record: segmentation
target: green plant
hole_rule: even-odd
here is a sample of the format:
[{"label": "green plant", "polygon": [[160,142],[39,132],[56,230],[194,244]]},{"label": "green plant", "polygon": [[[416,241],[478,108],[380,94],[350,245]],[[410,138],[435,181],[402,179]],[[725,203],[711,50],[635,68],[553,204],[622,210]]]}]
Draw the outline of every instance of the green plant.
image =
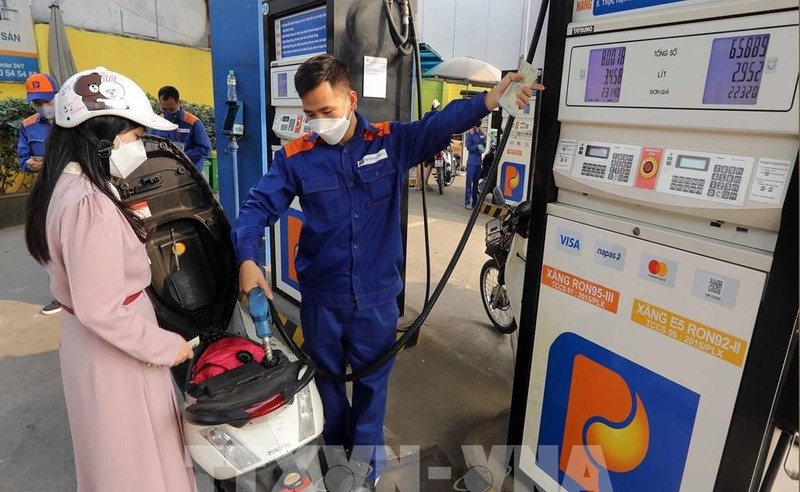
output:
[{"label": "green plant", "polygon": [[[203,123],[211,141],[212,149],[216,149],[215,115],[213,106],[182,101],[182,105],[184,109],[198,117]],[[158,100],[154,95],[147,94],[154,111],[158,114],[162,113]]]},{"label": "green plant", "polygon": [[19,166],[17,154],[17,146],[20,125],[23,119],[34,113],[29,103],[23,99],[8,98],[0,100],[0,194],[4,193],[9,186],[21,171]]}]

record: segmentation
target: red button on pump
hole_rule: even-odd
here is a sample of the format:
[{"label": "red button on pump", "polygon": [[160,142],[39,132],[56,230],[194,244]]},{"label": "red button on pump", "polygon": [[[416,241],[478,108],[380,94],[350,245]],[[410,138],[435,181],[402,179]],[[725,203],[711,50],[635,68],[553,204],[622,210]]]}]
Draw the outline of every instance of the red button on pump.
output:
[{"label": "red button on pump", "polygon": [[649,147],[642,148],[642,157],[639,163],[635,186],[642,189],[654,190],[656,186],[656,177],[659,171],[660,162],[663,150],[659,148]]},{"label": "red button on pump", "polygon": [[657,162],[652,156],[643,160],[640,167],[640,175],[644,178],[648,179],[653,177],[657,170]]}]

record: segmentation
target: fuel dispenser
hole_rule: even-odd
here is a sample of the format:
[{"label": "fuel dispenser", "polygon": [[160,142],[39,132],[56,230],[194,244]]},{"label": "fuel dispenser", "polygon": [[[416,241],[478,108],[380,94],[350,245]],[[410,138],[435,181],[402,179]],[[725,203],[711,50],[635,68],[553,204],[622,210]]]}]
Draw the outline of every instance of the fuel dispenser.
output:
[{"label": "fuel dispenser", "polygon": [[[345,60],[350,68],[351,81],[359,97],[358,111],[374,122],[411,119],[411,80],[413,59],[409,48],[396,40],[389,23],[402,24],[402,2],[395,2],[388,8],[384,8],[383,3],[366,0],[335,0],[321,1],[271,0],[264,18],[264,31],[268,72],[266,82],[271,105],[267,110],[269,159],[286,143],[309,132],[301,101],[294,87],[294,74],[304,61],[319,54],[330,53]],[[271,286],[299,303],[300,295],[295,266],[295,256],[304,217],[299,201],[295,199],[287,213],[275,225],[271,233],[272,275]],[[403,236],[405,241],[407,201],[405,197],[401,206]],[[404,301],[402,293],[399,302],[402,314]],[[410,8],[416,8],[416,2],[410,2]]]},{"label": "fuel dispenser", "polygon": [[517,204],[526,199],[530,181],[530,165],[533,148],[533,116],[532,109],[535,105],[535,97],[530,103],[516,114],[509,138],[498,165],[498,177],[497,184],[500,188],[506,203]]},{"label": "fuel dispenser", "polygon": [[794,323],[797,312],[798,5],[794,0],[673,2],[669,0],[616,2],[552,2],[540,101],[532,187],[533,215],[525,266],[524,284],[508,443],[521,446],[518,478],[545,491],[720,491],[757,490],[769,451],[778,396],[796,346]]}]

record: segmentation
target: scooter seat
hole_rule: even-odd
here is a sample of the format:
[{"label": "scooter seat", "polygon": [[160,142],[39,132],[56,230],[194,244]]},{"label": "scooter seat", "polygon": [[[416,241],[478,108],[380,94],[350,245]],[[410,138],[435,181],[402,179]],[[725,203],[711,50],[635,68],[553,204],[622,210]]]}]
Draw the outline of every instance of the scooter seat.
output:
[{"label": "scooter seat", "polygon": [[[315,374],[315,368],[302,361],[289,361],[281,351],[274,351],[274,360],[270,365],[264,362],[250,361],[237,368],[206,380],[189,388],[188,394],[196,399],[195,403],[187,406],[183,412],[184,419],[192,424],[207,426],[225,424],[241,427],[254,417],[246,409],[279,396],[283,403],[290,403],[295,394],[307,386]],[[305,367],[305,373],[300,374]]]}]

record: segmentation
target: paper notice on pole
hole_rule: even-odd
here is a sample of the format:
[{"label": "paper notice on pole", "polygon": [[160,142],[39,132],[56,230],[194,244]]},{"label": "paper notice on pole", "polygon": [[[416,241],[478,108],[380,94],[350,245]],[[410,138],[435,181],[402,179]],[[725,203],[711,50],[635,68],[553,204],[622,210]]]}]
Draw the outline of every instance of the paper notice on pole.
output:
[{"label": "paper notice on pole", "polygon": [[363,92],[363,97],[380,98],[385,99],[387,91],[387,58],[364,56],[364,63]]},{"label": "paper notice on pole", "polygon": [[758,163],[753,183],[750,194],[750,200],[778,205],[781,203],[787,183],[789,179],[791,168],[791,162],[787,160],[765,158],[761,158]]},{"label": "paper notice on pole", "polygon": [[521,81],[511,83],[500,98],[499,105],[512,116],[516,116],[519,109],[517,101],[523,86],[531,87],[536,80],[537,76],[537,69],[522,59],[518,72],[525,78]]}]

